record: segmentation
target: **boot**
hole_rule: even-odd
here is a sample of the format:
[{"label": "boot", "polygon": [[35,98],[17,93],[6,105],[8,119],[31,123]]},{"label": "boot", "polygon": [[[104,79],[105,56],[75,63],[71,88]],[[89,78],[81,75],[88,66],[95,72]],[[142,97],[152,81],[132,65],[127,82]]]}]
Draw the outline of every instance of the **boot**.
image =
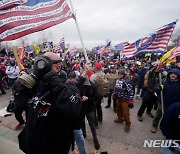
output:
[{"label": "boot", "polygon": [[118,118],[113,121],[116,123],[123,123],[123,120],[119,120]]},{"label": "boot", "polygon": [[137,119],[141,122],[142,122],[142,118],[138,115],[137,114]]},{"label": "boot", "polygon": [[157,127],[153,126],[150,130],[152,133],[156,133],[157,131]]},{"label": "boot", "polygon": [[130,127],[129,126],[125,126],[125,132],[128,133],[129,133],[130,129]]},{"label": "boot", "polygon": [[105,108],[110,108],[110,105],[106,105]]},{"label": "boot", "polygon": [[99,150],[100,149],[100,145],[98,141],[98,139],[94,139],[94,145],[96,150]]},{"label": "boot", "polygon": [[154,117],[151,112],[146,112],[146,113],[149,117],[154,118]]}]

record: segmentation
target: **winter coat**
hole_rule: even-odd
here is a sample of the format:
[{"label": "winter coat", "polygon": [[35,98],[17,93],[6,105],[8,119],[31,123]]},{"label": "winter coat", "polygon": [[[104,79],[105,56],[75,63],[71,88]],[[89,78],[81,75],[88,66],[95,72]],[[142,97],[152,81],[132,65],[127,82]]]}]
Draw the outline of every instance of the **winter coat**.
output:
[{"label": "winter coat", "polygon": [[[168,72],[167,78],[163,85],[164,85],[163,94],[164,106],[167,107],[176,102],[180,102],[180,70],[178,69],[174,69],[170,70],[169,74]],[[179,80],[175,82],[173,82],[171,81],[169,76],[172,72],[176,73],[178,76]],[[161,102],[161,99],[159,94],[158,99],[158,101]]]},{"label": "winter coat", "polygon": [[[71,85],[71,89],[65,84],[61,82],[60,77],[56,76],[51,79],[51,83],[50,85],[43,81],[39,82],[39,84],[34,88],[35,96],[32,102],[32,106],[30,109],[28,119],[25,127],[18,137],[19,139],[19,146],[22,151],[28,154],[51,154],[49,153],[56,154],[66,154],[69,152],[72,141],[73,135],[72,122],[71,124],[72,119],[77,117],[79,115],[81,107],[81,102],[75,98],[78,98],[78,90],[75,84]],[[42,98],[40,97],[45,97],[41,100],[37,100],[37,98]]]},{"label": "winter coat", "polygon": [[163,134],[167,139],[180,140],[180,102],[177,102],[171,105],[167,108],[166,109],[160,124],[160,128]]},{"label": "winter coat", "polygon": [[131,104],[133,103],[134,92],[132,86],[131,81],[127,79],[117,79],[116,82],[114,89],[113,95],[119,100],[121,101],[125,101]]}]

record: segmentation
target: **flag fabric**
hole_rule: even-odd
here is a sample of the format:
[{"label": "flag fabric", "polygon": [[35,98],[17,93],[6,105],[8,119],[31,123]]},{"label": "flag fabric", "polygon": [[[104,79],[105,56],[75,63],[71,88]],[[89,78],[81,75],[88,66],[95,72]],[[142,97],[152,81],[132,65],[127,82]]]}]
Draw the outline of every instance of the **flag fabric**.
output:
[{"label": "flag fabric", "polygon": [[2,0],[4,1],[0,1],[0,10],[5,10],[10,9],[19,5],[23,5],[23,4],[27,3],[28,0]]},{"label": "flag fabric", "polygon": [[100,48],[98,47],[100,46],[94,48],[94,53],[97,54],[98,54]]},{"label": "flag fabric", "polygon": [[180,56],[180,46],[177,47],[173,50],[171,54],[172,54],[170,58],[171,59],[175,59],[175,58]]},{"label": "flag fabric", "polygon": [[175,47],[173,48],[165,53],[165,55],[164,53],[160,59],[160,62],[163,64],[169,64],[176,61],[174,60],[176,59],[171,59],[170,61],[170,57],[171,57],[173,50],[174,52]]},{"label": "flag fabric", "polygon": [[77,51],[75,47],[74,48],[68,49],[69,53],[69,56],[72,57],[76,56],[76,53]]},{"label": "flag fabric", "polygon": [[109,41],[106,46],[99,49],[99,53],[102,57],[105,53],[110,53],[111,51],[111,46],[110,48],[111,42],[112,41]]},{"label": "flag fabric", "polygon": [[25,52],[29,53],[27,54],[32,54],[34,51],[28,46],[26,47],[25,48]]},{"label": "flag fabric", "polygon": [[65,49],[65,42],[63,37],[57,45],[56,44],[54,48],[54,52],[59,52],[61,50]]},{"label": "flag fabric", "polygon": [[35,44],[34,43],[34,48],[36,52],[36,54],[39,54],[41,50],[39,46]]},{"label": "flag fabric", "polygon": [[[16,3],[18,2],[22,2],[19,0],[2,0],[0,3],[0,15],[0,41],[4,41],[13,40],[32,33],[40,31],[61,23],[69,19],[74,17],[68,5],[65,0],[35,0],[21,1],[23,2],[21,3]],[[13,5],[16,4],[15,6]]]},{"label": "flag fabric", "polygon": [[169,24],[165,25],[162,27],[158,29],[154,32],[143,38],[139,39],[135,42],[131,44],[123,49],[123,53],[124,57],[132,57],[137,55],[138,54],[145,52],[164,52],[168,43],[172,33],[175,27],[176,23],[176,21],[173,22]]},{"label": "flag fabric", "polygon": [[115,46],[115,50],[123,50],[125,46],[126,47],[130,44],[127,42],[123,42],[121,43],[120,43]]},{"label": "flag fabric", "polygon": [[44,42],[43,44],[44,48],[53,48],[53,42]]},{"label": "flag fabric", "polygon": [[54,52],[59,52],[61,49],[60,45],[55,45],[54,48]]}]

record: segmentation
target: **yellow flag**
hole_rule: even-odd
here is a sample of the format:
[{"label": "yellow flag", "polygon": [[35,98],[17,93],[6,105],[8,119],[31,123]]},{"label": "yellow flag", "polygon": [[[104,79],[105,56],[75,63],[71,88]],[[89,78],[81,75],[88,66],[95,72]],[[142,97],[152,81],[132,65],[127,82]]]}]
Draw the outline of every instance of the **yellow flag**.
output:
[{"label": "yellow flag", "polygon": [[36,52],[36,54],[39,54],[41,50],[39,46],[35,44],[34,43],[34,48]]},{"label": "yellow flag", "polygon": [[160,62],[163,64],[169,64],[176,61],[175,59],[171,59],[170,61],[170,58],[174,49],[175,49],[175,47],[173,48],[167,52],[160,58]]}]

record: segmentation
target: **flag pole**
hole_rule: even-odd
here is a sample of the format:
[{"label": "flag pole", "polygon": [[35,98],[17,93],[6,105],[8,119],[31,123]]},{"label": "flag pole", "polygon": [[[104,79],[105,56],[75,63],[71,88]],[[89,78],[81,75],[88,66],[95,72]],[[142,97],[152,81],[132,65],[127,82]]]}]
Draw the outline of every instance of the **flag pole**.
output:
[{"label": "flag pole", "polygon": [[84,46],[83,40],[81,35],[80,30],[76,16],[74,10],[72,3],[72,2],[73,1],[69,0],[71,9],[74,16],[75,21],[78,32],[80,39],[83,50],[85,58],[87,62],[89,61],[88,58],[86,50]]}]

